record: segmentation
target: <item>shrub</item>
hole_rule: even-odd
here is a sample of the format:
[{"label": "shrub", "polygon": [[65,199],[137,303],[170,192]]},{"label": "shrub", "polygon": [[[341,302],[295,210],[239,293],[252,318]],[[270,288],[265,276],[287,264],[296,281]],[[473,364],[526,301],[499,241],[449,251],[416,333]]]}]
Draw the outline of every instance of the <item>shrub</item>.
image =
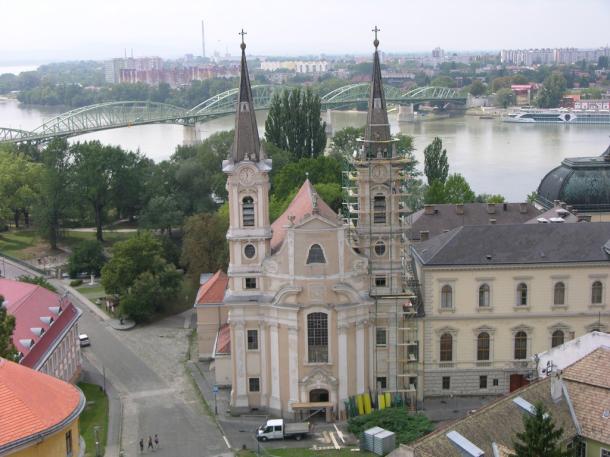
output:
[{"label": "shrub", "polygon": [[397,442],[401,444],[407,444],[430,432],[434,429],[434,425],[427,417],[422,414],[411,414],[407,409],[397,407],[374,411],[367,415],[353,417],[348,420],[348,430],[352,433],[359,437],[367,429],[377,426],[396,433]]},{"label": "shrub", "polygon": [[70,282],[70,287],[77,287],[83,284],[83,280],[81,279],[75,279]]}]

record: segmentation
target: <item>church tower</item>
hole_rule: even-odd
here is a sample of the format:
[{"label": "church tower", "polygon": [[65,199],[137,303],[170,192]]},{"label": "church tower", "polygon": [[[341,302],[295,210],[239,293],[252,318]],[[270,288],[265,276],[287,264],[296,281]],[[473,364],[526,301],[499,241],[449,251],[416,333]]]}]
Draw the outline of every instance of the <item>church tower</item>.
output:
[{"label": "church tower", "polygon": [[269,219],[268,193],[269,189],[269,173],[271,169],[271,160],[266,158],[259,138],[245,52],[246,46],[243,38],[245,34],[242,29],[240,86],[236,106],[235,135],[228,159],[223,162],[223,170],[227,175],[227,188],[230,213],[230,221],[227,237],[229,244],[229,288],[237,296],[258,293],[262,290],[261,277],[263,260],[270,252],[271,229]]},{"label": "church tower", "polygon": [[270,253],[270,245],[272,234],[269,218],[269,173],[272,167],[271,160],[266,157],[259,138],[245,52],[244,31],[242,30],[240,83],[236,106],[234,141],[227,160],[223,161],[223,172],[227,174],[227,187],[229,207],[229,228],[227,234],[229,249],[229,259],[227,291],[223,300],[228,310],[228,318],[232,351],[232,407],[239,409],[248,408],[249,403],[248,394],[250,390],[246,373],[247,368],[246,347],[251,344],[250,340],[251,330],[246,328],[247,322],[244,316],[245,310],[257,304],[264,293],[263,268],[263,261]]},{"label": "church tower", "polygon": [[414,297],[409,288],[409,254],[405,219],[408,209],[405,203],[407,175],[405,168],[410,161],[409,155],[398,149],[398,140],[391,135],[384,90],[382,82],[377,33],[379,29],[375,27],[373,66],[368,105],[367,121],[360,148],[352,161],[355,193],[357,197],[355,228],[355,241],[359,251],[369,259],[369,293],[376,303],[373,319],[376,329],[377,348],[374,349],[370,382],[378,388],[404,393],[413,403],[416,397],[418,352],[416,313],[413,305]]}]

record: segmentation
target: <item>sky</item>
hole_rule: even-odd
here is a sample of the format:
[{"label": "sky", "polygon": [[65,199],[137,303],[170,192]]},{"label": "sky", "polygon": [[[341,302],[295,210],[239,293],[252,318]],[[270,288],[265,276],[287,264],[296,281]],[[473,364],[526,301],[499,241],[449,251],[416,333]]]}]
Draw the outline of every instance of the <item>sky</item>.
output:
[{"label": "sky", "polygon": [[558,47],[592,48],[607,45],[610,40],[610,0],[267,0],[23,0],[0,0],[0,63],[9,64],[120,57],[125,49],[136,56],[179,57],[187,53],[201,55],[201,20],[205,21],[206,54],[210,56],[215,51],[235,55],[239,53],[239,30],[245,29],[249,55],[284,55],[365,54],[371,51],[373,25],[380,27],[381,50],[393,53],[428,52],[438,46],[446,50],[498,50],[504,48]]}]

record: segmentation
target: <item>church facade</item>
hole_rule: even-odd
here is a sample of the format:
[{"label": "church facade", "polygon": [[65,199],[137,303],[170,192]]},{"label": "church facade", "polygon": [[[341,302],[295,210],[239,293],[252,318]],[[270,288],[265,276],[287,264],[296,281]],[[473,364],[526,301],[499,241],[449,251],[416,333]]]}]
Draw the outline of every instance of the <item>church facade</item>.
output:
[{"label": "church facade", "polygon": [[[199,334],[200,354],[210,355],[220,367],[222,356],[230,355],[231,389],[231,410],[236,413],[257,409],[285,417],[292,417],[301,410],[326,409],[328,416],[341,414],[348,397],[381,388],[397,389],[395,353],[389,353],[396,340],[394,317],[384,313],[384,307],[395,310],[399,299],[401,312],[408,301],[401,274],[399,189],[395,186],[401,166],[390,132],[382,86],[379,58],[375,39],[373,83],[371,88],[367,126],[361,150],[353,161],[355,221],[337,214],[318,196],[311,182],[306,180],[284,213],[271,225],[269,218],[269,173],[273,167],[259,140],[243,42],[241,62],[241,79],[236,111],[235,139],[228,158],[222,165],[227,177],[230,224],[227,235],[230,257],[227,275],[217,274],[203,287],[197,303],[200,330],[206,328],[206,334]],[[224,290],[222,301],[217,297]]]}]

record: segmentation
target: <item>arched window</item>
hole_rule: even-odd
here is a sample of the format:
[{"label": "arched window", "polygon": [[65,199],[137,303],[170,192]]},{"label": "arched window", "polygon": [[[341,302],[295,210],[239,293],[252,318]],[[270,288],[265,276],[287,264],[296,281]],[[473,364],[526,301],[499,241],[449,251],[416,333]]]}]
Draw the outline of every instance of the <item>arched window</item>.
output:
[{"label": "arched window", "polygon": [[441,308],[448,309],[452,308],[453,307],[452,298],[452,287],[449,285],[444,285],[441,290]]},{"label": "arched window", "polygon": [[479,288],[479,297],[478,299],[479,307],[489,307],[490,305],[490,288],[488,284],[482,284]]},{"label": "arched window", "polygon": [[310,247],[309,251],[306,264],[319,263],[325,263],[325,259],[323,251],[320,245],[318,244],[314,244]]},{"label": "arched window", "polygon": [[440,338],[440,362],[448,362],[452,361],[453,355],[453,339],[452,335],[448,333],[443,333]]},{"label": "arched window", "polygon": [[488,361],[490,357],[490,335],[486,332],[481,332],[477,337],[477,361]]},{"label": "arched window", "polygon": [[244,227],[251,227],[255,225],[255,221],[254,202],[252,197],[248,196],[243,198],[242,203],[242,222]]},{"label": "arched window", "polygon": [[373,207],[374,215],[374,223],[379,224],[386,224],[386,200],[385,196],[381,195],[374,196],[374,203]]},{"label": "arched window", "polygon": [[526,284],[524,283],[520,283],[517,287],[517,305],[522,306],[526,306],[528,303],[528,288]]},{"label": "arched window", "polygon": [[308,345],[308,363],[328,363],[328,317],[326,313],[318,312],[308,314],[307,319]]},{"label": "arched window", "polygon": [[602,304],[603,286],[601,282],[602,281],[596,281],[592,283],[591,294],[591,303],[594,304]]},{"label": "arched window", "polygon": [[562,282],[557,282],[554,286],[554,299],[553,304],[556,305],[564,305],[565,303],[565,284]]},{"label": "arched window", "polygon": [[526,359],[527,355],[527,334],[523,331],[518,331],[514,337],[514,360],[521,360]]},{"label": "arched window", "polygon": [[551,347],[555,347],[563,344],[564,342],[564,337],[565,339],[564,332],[561,330],[555,330],[552,334],[552,338]]}]

